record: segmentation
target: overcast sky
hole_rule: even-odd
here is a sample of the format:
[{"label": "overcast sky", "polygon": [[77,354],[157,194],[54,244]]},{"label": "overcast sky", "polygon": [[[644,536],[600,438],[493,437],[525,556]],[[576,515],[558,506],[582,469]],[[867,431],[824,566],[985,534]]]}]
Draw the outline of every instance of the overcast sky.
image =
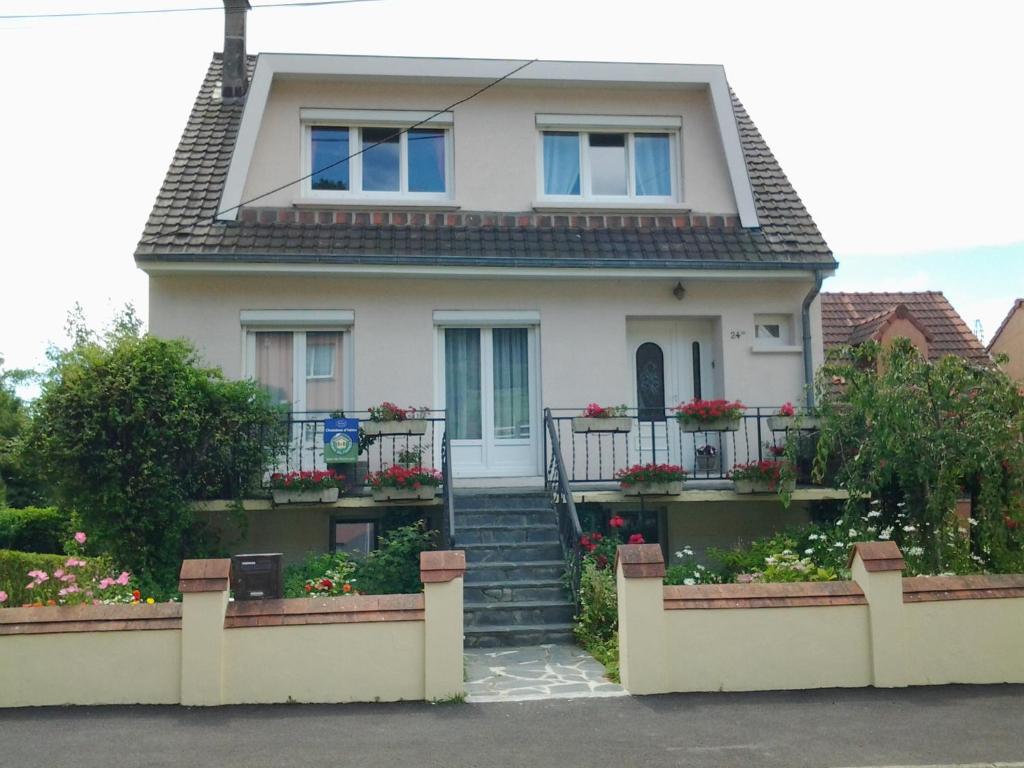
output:
[{"label": "overcast sky", "polygon": [[[617,4],[570,0],[504,2],[440,0],[384,0],[319,8],[257,9],[249,15],[249,51],[720,63],[843,265],[826,290],[943,289],[970,323],[980,318],[989,337],[1024,286],[1024,154],[1021,150],[1024,2],[757,2],[633,0]],[[32,21],[0,20],[0,221],[0,352],[9,367],[41,366],[47,341],[60,341],[66,312],[78,300],[93,323],[103,323],[125,301],[147,314],[147,277],[133,266],[133,251],[213,51],[222,44],[222,13],[218,12]],[[0,0],[0,14],[135,8],[176,8],[219,4],[217,0]]]}]

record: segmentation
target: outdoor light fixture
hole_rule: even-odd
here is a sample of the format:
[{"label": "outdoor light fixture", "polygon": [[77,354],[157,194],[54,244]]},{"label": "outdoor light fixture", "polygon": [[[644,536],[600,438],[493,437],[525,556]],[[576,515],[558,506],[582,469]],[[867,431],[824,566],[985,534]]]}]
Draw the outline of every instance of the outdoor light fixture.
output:
[{"label": "outdoor light fixture", "polygon": [[686,291],[684,287],[681,282],[677,282],[675,286],[672,290],[672,292],[676,299],[681,301],[685,297]]}]

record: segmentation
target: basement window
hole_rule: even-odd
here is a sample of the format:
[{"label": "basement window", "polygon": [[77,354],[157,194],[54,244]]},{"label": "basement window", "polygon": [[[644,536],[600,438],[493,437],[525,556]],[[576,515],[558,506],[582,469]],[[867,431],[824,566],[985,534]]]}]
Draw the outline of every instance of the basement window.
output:
[{"label": "basement window", "polygon": [[783,347],[792,345],[792,315],[771,315],[754,315],[754,344],[758,347]]}]

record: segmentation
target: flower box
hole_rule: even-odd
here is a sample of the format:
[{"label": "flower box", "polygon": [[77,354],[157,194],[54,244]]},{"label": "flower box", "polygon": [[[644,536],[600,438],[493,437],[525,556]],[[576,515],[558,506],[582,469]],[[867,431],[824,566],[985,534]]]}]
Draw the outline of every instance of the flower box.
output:
[{"label": "flower box", "polygon": [[382,421],[362,421],[360,426],[364,433],[371,436],[392,435],[424,435],[427,429],[427,421],[422,419],[406,419],[404,420]]},{"label": "flower box", "polygon": [[330,503],[336,502],[339,497],[339,487],[330,487],[328,488],[300,490],[278,489],[273,489],[272,494],[274,504],[279,505],[289,504]]},{"label": "flower box", "polygon": [[435,498],[438,487],[425,485],[417,489],[389,487],[384,487],[372,489],[372,497],[375,502],[394,501],[428,501]]},{"label": "flower box", "polygon": [[724,417],[701,422],[686,422],[680,421],[680,428],[682,432],[687,433],[714,432],[732,432],[740,430],[741,418],[734,418]]},{"label": "flower box", "polygon": [[572,418],[572,428],[574,433],[629,433],[632,428],[632,419],[628,417],[589,417],[581,416]]},{"label": "flower box", "polygon": [[820,429],[820,421],[818,418],[809,416],[786,416],[776,415],[767,418],[767,424],[769,429],[773,431],[805,430],[810,431]]},{"label": "flower box", "polygon": [[[739,479],[734,479],[734,486],[736,494],[759,494],[778,493],[780,489],[780,484],[767,480]],[[781,482],[781,490],[792,492],[795,488],[795,480],[791,480]]]},{"label": "flower box", "polygon": [[696,457],[696,470],[700,472],[718,472],[720,467],[718,455],[704,455],[698,454]]},{"label": "flower box", "polygon": [[623,494],[627,496],[668,496],[679,495],[682,491],[682,481],[677,480],[675,481],[637,483],[623,489]]}]

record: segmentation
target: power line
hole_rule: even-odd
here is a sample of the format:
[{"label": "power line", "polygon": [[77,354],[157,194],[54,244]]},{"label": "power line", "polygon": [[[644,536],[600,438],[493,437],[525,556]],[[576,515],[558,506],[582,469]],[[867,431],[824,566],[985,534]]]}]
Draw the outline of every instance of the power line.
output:
[{"label": "power line", "polygon": [[[342,164],[382,144],[386,143],[427,123],[433,119],[475,98],[521,71],[538,59],[532,59],[522,64],[467,96],[435,112],[423,119],[407,127],[400,129],[376,142],[360,149],[347,156],[253,197],[228,208],[217,211],[211,218],[215,220],[224,214],[230,213],[297,184]],[[202,219],[198,219],[192,224],[167,234],[160,234],[159,238],[171,237],[191,231]],[[157,237],[140,242],[140,245],[151,245],[157,243]]]},{"label": "power line", "polygon": [[[37,20],[67,18],[119,16],[216,11],[224,11],[223,6],[204,6],[202,7],[166,8],[106,11],[66,12],[44,14],[0,15],[0,20]],[[368,2],[377,2],[381,0],[306,0],[292,3],[283,2],[277,3],[252,4],[252,9],[271,8],[307,7]]]}]

